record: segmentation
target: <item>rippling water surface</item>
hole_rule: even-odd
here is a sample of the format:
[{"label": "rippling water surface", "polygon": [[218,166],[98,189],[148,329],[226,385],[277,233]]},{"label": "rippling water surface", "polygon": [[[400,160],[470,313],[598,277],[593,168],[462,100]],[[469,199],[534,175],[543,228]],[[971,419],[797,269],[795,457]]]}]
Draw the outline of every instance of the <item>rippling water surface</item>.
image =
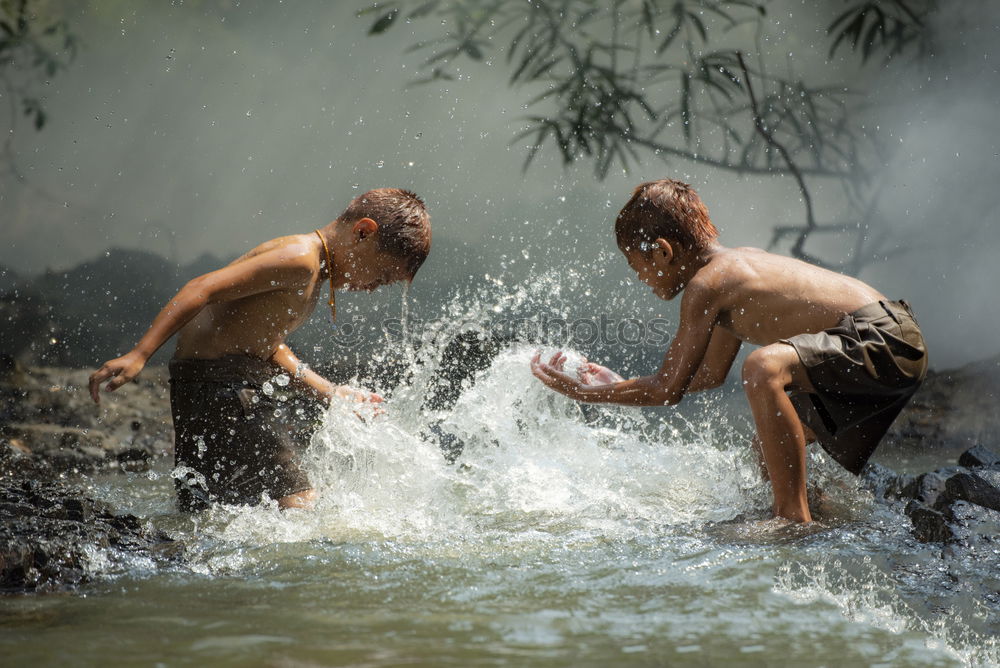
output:
[{"label": "rippling water surface", "polygon": [[[414,363],[408,382],[393,395],[388,414],[364,422],[340,405],[330,409],[305,458],[322,497],[316,510],[280,512],[274,507],[216,508],[194,517],[175,514],[169,470],[93,480],[93,493],[147,519],[186,545],[187,563],[164,569],[138,559],[122,565],[95,552],[96,582],[73,594],[16,598],[0,601],[0,648],[8,665],[156,665],[560,666],[771,665],[982,665],[1000,662],[997,644],[1000,559],[995,550],[923,545],[913,540],[901,509],[878,501],[818,452],[810,455],[810,491],[819,521],[806,529],[768,522],[769,492],[757,477],[743,429],[726,409],[705,402],[695,411],[649,415],[617,408],[585,409],[546,390],[529,375],[530,347],[514,344],[505,349],[450,409],[434,412],[421,405],[433,362]],[[438,446],[442,433],[465,442],[457,462],[447,463]]]}]

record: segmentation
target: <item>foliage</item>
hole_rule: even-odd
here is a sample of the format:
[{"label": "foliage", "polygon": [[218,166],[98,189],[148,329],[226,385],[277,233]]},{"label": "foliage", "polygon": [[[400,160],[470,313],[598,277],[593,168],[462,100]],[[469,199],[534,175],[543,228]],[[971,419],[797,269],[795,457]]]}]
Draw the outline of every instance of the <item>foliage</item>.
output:
[{"label": "foliage", "polygon": [[25,0],[0,0],[0,88],[11,104],[11,117],[17,117],[19,106],[21,113],[31,119],[33,127],[38,131],[43,128],[47,120],[42,98],[36,91],[38,80],[47,81],[67,67],[76,55],[77,42],[65,19],[46,16],[40,12],[40,2]]},{"label": "foliage", "polygon": [[[815,221],[807,178],[833,178],[842,181],[858,218],[872,211],[869,183],[872,167],[884,160],[884,146],[856,118],[865,100],[847,86],[811,83],[783,66],[780,73],[762,57],[761,41],[772,23],[765,0],[428,0],[419,3],[396,1],[379,3],[358,14],[375,17],[369,34],[383,34],[402,22],[433,21],[442,26],[434,38],[414,44],[409,51],[423,55],[424,82],[453,78],[463,60],[504,65],[510,72],[509,85],[531,87],[533,94],[526,105],[532,111],[512,143],[526,142],[526,170],[542,147],[553,146],[565,165],[581,159],[592,161],[599,179],[616,166],[628,170],[648,152],[666,161],[682,159],[744,174],[785,174],[795,177],[806,207],[806,224],[777,229],[774,242],[793,236],[793,254],[818,263],[855,272],[874,249],[858,243],[847,261],[826,262],[805,252],[805,240],[814,232],[841,233],[851,225]],[[879,51],[889,58],[922,41],[925,15],[934,8],[934,0],[846,0],[850,6],[828,26],[831,57],[844,46],[861,52],[862,65]],[[858,239],[876,240],[856,224]],[[751,63],[743,55],[744,49],[757,54]]]},{"label": "foliage", "polygon": [[928,35],[925,29],[925,18],[936,6],[936,0],[865,0],[855,2],[829,25],[827,32],[833,39],[829,52],[831,57],[849,41],[853,51],[861,51],[863,61],[868,61],[877,51],[883,51],[887,60],[903,53],[910,47],[915,46],[922,54],[928,51]]}]

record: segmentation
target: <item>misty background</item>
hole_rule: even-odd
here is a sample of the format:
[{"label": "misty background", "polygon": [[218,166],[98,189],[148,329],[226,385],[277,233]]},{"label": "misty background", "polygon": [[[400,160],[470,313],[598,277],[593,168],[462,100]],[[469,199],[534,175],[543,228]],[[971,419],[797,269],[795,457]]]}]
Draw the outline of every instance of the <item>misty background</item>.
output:
[{"label": "misty background", "polygon": [[[381,35],[368,35],[373,17],[355,15],[371,3],[154,2],[46,2],[47,10],[62,13],[80,42],[77,58],[41,86],[48,121],[40,131],[11,108],[8,163],[0,173],[0,292],[17,289],[17,299],[44,299],[64,318],[52,350],[71,340],[87,344],[84,353],[47,359],[98,366],[108,356],[125,353],[176,287],[274,236],[312,231],[337,217],[352,197],[369,188],[395,186],[414,190],[426,201],[433,223],[433,251],[408,292],[411,318],[437,320],[448,306],[480,304],[466,313],[491,313],[488,302],[520,290],[532,293],[516,307],[523,312],[551,311],[567,317],[661,318],[675,325],[677,304],[658,300],[634,278],[615,246],[611,225],[618,210],[641,181],[672,176],[690,182],[704,199],[726,245],[768,246],[775,225],[802,223],[802,201],[791,177],[743,176],[681,161],[666,163],[650,154],[628,173],[614,169],[601,181],[586,161],[564,167],[554,149],[542,150],[527,172],[522,172],[527,141],[511,144],[536,90],[510,87],[503,60],[459,64],[457,79],[416,85],[422,59],[407,48],[434,35],[434,25],[416,21]],[[997,287],[1000,283],[1000,188],[1000,80],[997,68],[1000,6],[990,1],[945,2],[930,16],[936,50],[923,58],[866,67],[849,51],[830,59],[826,28],[842,4],[784,1],[768,4],[771,27],[763,54],[821,81],[855,85],[869,102],[865,120],[883,140],[898,145],[879,177],[886,183],[877,205],[900,252],[867,265],[859,276],[892,298],[908,299],[926,333],[933,368],[948,368],[1000,353]],[[309,324],[290,341],[304,359],[320,367],[351,357],[356,362],[386,344],[378,323],[400,314],[401,288],[397,285],[371,294],[338,294],[339,319],[372,334],[337,346],[322,301]],[[598,341],[588,351],[593,359],[623,364],[627,373],[648,372],[658,365],[663,346],[639,346],[631,351]],[[12,349],[45,324],[25,316],[20,329],[6,327],[0,351]],[[814,189],[818,214],[839,210],[843,193],[820,183]],[[8,323],[20,316],[7,304]]]}]

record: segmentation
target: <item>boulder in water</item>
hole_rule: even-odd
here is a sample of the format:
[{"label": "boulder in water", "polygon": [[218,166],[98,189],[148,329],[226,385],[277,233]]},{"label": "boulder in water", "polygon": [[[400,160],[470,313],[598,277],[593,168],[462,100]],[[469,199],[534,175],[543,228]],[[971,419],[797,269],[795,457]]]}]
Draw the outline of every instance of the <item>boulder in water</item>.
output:
[{"label": "boulder in water", "polygon": [[1000,510],[1000,488],[996,485],[1000,484],[1000,472],[985,471],[981,473],[969,471],[957,473],[946,480],[946,493],[951,501],[959,500],[994,510]]},{"label": "boulder in water", "polygon": [[991,450],[981,445],[977,445],[961,454],[958,460],[959,465],[970,468],[976,468],[1000,466],[1000,456]]},{"label": "boulder in water", "polygon": [[159,561],[177,558],[177,544],[130,514],[117,515],[104,503],[82,495],[77,488],[54,481],[24,480],[4,480],[0,485],[0,593],[17,593],[59,590],[86,582],[94,575],[92,570],[95,555],[101,555],[99,561],[113,564],[138,554]]},{"label": "boulder in water", "polygon": [[949,542],[955,538],[955,534],[950,524],[950,513],[938,511],[917,501],[911,501],[906,507],[905,511],[912,523],[914,536],[921,542]]}]

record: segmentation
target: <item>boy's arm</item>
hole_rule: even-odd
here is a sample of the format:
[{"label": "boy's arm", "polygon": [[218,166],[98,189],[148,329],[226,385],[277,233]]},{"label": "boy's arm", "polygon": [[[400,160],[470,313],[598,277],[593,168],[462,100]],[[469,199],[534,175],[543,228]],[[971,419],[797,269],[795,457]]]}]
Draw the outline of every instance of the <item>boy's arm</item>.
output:
[{"label": "boy's arm", "polygon": [[661,368],[656,374],[603,385],[589,386],[552,365],[541,362],[539,353],[532,359],[532,370],[535,376],[552,389],[578,401],[594,403],[610,403],[638,406],[674,405],[679,402],[690,386],[705,357],[712,338],[718,313],[713,290],[699,283],[693,282],[686,287],[681,305],[681,317],[677,333],[665,357]]},{"label": "boy's arm", "polygon": [[351,388],[347,386],[338,386],[313,371],[296,356],[286,344],[280,344],[270,359],[284,369],[299,386],[304,388],[317,398],[328,402],[335,397],[349,398],[358,401],[370,401],[377,404],[384,400],[377,394]]},{"label": "boy's arm", "polygon": [[741,346],[742,341],[724,328],[716,326],[712,332],[711,339],[703,360],[698,370],[686,389],[686,393],[695,392],[719,387],[724,383]]},{"label": "boy's arm", "polygon": [[296,248],[287,246],[262,253],[193,279],[187,283],[154,319],[150,327],[132,351],[123,356],[106,362],[90,376],[89,388],[92,399],[99,404],[99,385],[110,378],[106,391],[113,391],[130,381],[140,372],[149,358],[172,336],[209,304],[230,301],[256,294],[287,288],[309,278],[312,270],[305,260],[305,256]]}]

